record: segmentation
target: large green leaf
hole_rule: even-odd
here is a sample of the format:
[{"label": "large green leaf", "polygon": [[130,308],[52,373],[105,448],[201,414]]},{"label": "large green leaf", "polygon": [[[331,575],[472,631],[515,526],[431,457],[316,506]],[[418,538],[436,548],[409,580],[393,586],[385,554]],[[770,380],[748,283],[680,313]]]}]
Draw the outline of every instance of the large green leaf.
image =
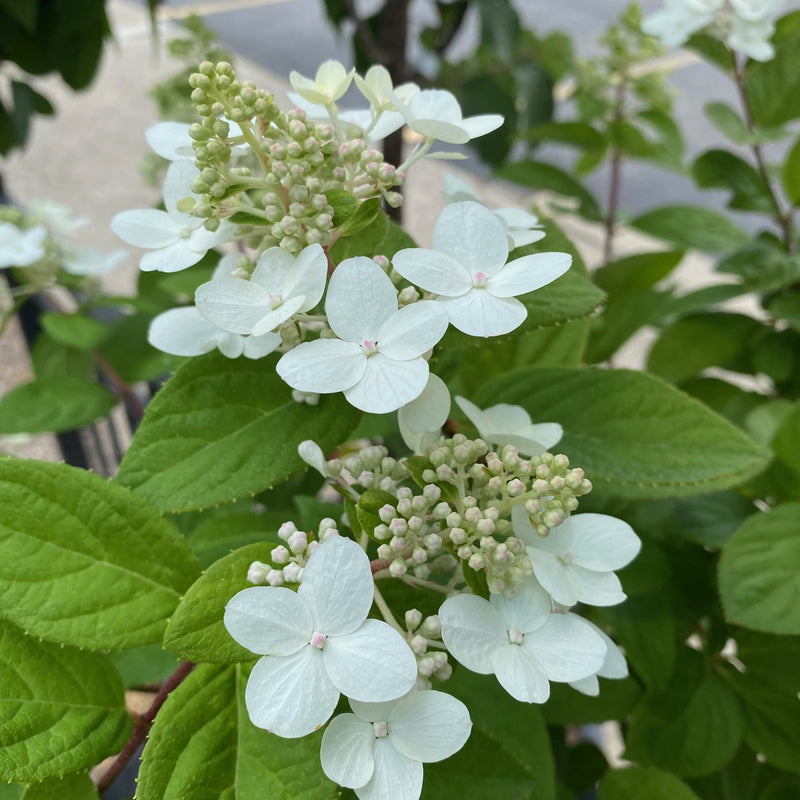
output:
[{"label": "large green leaf", "polygon": [[42,782],[29,784],[26,788],[20,800],[97,800],[98,793],[87,772],[72,774]]},{"label": "large green leaf", "polygon": [[653,767],[634,767],[608,771],[599,784],[599,800],[699,800],[698,796],[684,783],[673,775]]},{"label": "large green leaf", "polygon": [[315,408],[293,401],[289,387],[274,373],[275,358],[231,360],[217,354],[209,354],[184,364],[149,405],[144,419],[121,466],[117,480],[166,511],[181,511],[204,508],[254,494],[275,485],[305,467],[296,450],[301,441],[312,438],[327,452],[340,444],[355,427],[361,414],[339,395],[323,397]]},{"label": "large green leaf", "polygon": [[565,435],[555,449],[568,455],[574,465],[583,467],[594,484],[605,493],[631,497],[666,497],[706,493],[735,485],[760,471],[766,463],[769,456],[732,425],[696,401],[647,374],[624,370],[531,368],[511,372],[490,380],[477,395],[475,401],[480,407],[502,402],[519,404],[528,410],[535,422],[554,421],[562,424]]},{"label": "large green leaf", "polygon": [[549,725],[583,725],[621,719],[627,716],[635,706],[641,695],[640,684],[634,679],[630,677],[622,680],[600,680],[600,692],[598,696],[585,696],[566,684],[552,683],[550,697],[541,709]]},{"label": "large green leaf", "polygon": [[773,208],[768,189],[761,176],[754,167],[739,156],[726,150],[712,149],[701,154],[693,163],[691,169],[695,181],[701,188],[717,188],[730,190],[732,194],[727,205],[733,209],[754,211],[768,214]]},{"label": "large green leaf", "polygon": [[719,591],[726,618],[731,622],[762,631],[783,634],[800,634],[800,503],[786,503],[766,512],[760,512],[750,517],[723,547],[719,568]]},{"label": "large green leaf", "polygon": [[795,206],[800,205],[800,138],[798,138],[787,156],[782,169],[782,181],[785,192],[791,203]]},{"label": "large green leaf", "polygon": [[25,635],[10,623],[0,621],[0,774],[5,781],[42,781],[93,766],[120,749],[129,734],[130,720],[125,710],[122,681],[108,660],[102,655],[42,642]]},{"label": "large green leaf", "polygon": [[124,649],[159,640],[180,597],[199,573],[199,565],[186,544],[168,522],[146,502],[93,473],[64,465],[7,458],[0,460],[0,614],[34,635],[60,643],[107,650]]},{"label": "large green leaf", "polygon": [[253,561],[270,562],[270,553],[277,543],[260,543],[250,545],[237,550],[214,564],[190,587],[169,622],[164,639],[165,646],[179,654],[181,658],[198,662],[227,664],[254,660],[255,656],[233,640],[223,625],[223,617],[225,606],[236,593],[252,585],[247,580],[247,569]]},{"label": "large green leaf", "polygon": [[452,757],[438,764],[426,765],[422,800],[449,800],[455,796],[497,800],[515,800],[522,797],[540,800],[555,800],[555,764],[544,719],[538,707],[518,703],[503,690],[492,676],[477,675],[459,667],[443,689],[460,698],[469,708],[473,724],[471,736],[464,748]]},{"label": "large green leaf", "polygon": [[116,398],[109,390],[99,384],[82,378],[65,376],[39,378],[12,389],[0,399],[0,434],[55,432],[71,430],[90,423],[107,415],[116,403]]},{"label": "large green leaf", "polygon": [[41,324],[45,331],[55,340],[63,344],[82,350],[91,350],[99,345],[106,335],[106,326],[98,320],[78,313],[64,314],[52,312],[46,312],[40,316]]},{"label": "large green leaf", "polygon": [[692,206],[669,206],[651,210],[631,220],[630,225],[650,235],[673,243],[685,248],[693,248],[706,251],[722,251],[746,244],[749,236],[721,213],[710,209]]},{"label": "large green leaf", "polygon": [[746,72],[747,93],[751,110],[756,124],[763,126],[779,125],[800,117],[800,32],[782,39],[777,45],[775,58],[764,62],[750,62]]},{"label": "large green leaf", "polygon": [[158,715],[145,748],[138,780],[137,800],[275,800],[333,800],[340,795],[338,787],[327,779],[321,769],[319,759],[320,734],[316,734],[299,739],[283,739],[253,726],[248,717],[243,698],[246,675],[242,667],[201,665],[170,696]]}]

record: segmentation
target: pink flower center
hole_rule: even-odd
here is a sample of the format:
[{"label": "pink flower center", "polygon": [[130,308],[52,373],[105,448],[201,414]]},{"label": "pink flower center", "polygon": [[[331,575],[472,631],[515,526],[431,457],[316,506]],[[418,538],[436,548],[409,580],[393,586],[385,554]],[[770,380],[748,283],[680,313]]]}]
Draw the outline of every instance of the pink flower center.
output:
[{"label": "pink flower center", "polygon": [[379,722],[373,722],[373,728],[374,734],[376,738],[385,738],[388,734],[388,722],[384,721]]},{"label": "pink flower center", "polygon": [[283,303],[281,295],[271,294],[269,296],[269,304],[272,309],[279,307]]},{"label": "pink flower center", "polygon": [[520,630],[516,629],[511,629],[508,631],[508,635],[510,643],[520,645],[522,644],[524,638],[524,634]]},{"label": "pink flower center", "polygon": [[362,349],[367,357],[372,356],[378,352],[377,341],[368,340],[364,340],[361,344]]},{"label": "pink flower center", "polygon": [[321,650],[323,649],[327,636],[320,632],[314,632],[311,638],[309,643],[311,646]]},{"label": "pink flower center", "polygon": [[476,272],[473,277],[473,288],[485,288],[487,281],[487,276],[482,272]]}]

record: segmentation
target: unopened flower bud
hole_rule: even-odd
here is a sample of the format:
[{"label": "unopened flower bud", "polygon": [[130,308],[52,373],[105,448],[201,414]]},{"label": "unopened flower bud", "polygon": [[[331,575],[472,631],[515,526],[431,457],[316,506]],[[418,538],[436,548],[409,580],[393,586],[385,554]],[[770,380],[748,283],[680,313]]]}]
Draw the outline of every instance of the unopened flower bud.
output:
[{"label": "unopened flower bud", "polygon": [[456,527],[452,527],[450,531],[449,536],[451,542],[456,545],[461,545],[465,543],[467,539],[466,531],[462,528]]},{"label": "unopened flower bud", "polygon": [[267,582],[270,586],[275,587],[283,586],[285,582],[283,571],[275,569],[271,569],[268,573],[266,578]]},{"label": "unopened flower bud", "polygon": [[291,562],[284,567],[283,571],[285,580],[291,583],[299,583],[302,576],[302,569],[298,564]]},{"label": "unopened flower bud", "polygon": [[392,577],[400,577],[406,574],[407,568],[404,560],[400,558],[396,558],[389,566],[389,571]]},{"label": "unopened flower bud", "polygon": [[280,526],[277,533],[279,538],[287,542],[289,538],[297,529],[294,523],[290,521],[287,521]]},{"label": "unopened flower bud", "polygon": [[422,620],[422,615],[420,611],[416,609],[410,609],[405,612],[405,621],[406,629],[410,632],[416,629],[420,624]]},{"label": "unopened flower bud", "polygon": [[427,642],[424,636],[418,634],[410,638],[409,645],[415,654],[420,655],[424,654],[427,650]]},{"label": "unopened flower bud", "polygon": [[267,582],[267,577],[270,570],[269,566],[259,561],[253,561],[248,569],[247,576],[247,581],[255,585],[262,585]]},{"label": "unopened flower bud", "polygon": [[289,560],[291,556],[290,551],[284,546],[282,545],[275,548],[271,551],[271,560],[276,564],[286,564]]},{"label": "unopened flower bud", "polygon": [[288,540],[289,549],[296,555],[302,553],[306,548],[308,544],[307,535],[301,531],[296,531]]}]

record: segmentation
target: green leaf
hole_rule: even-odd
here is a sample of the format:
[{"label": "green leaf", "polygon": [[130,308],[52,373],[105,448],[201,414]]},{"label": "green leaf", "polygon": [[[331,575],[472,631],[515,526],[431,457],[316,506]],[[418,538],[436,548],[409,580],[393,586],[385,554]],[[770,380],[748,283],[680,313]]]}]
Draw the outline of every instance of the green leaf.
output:
[{"label": "green leaf", "polygon": [[670,773],[651,767],[635,766],[608,771],[598,786],[600,800],[701,800],[698,796],[683,782]]},{"label": "green leaf", "polygon": [[694,376],[707,367],[724,366],[746,349],[751,338],[762,328],[761,324],[752,318],[744,315],[724,313],[704,313],[685,317],[677,321],[663,331],[650,350],[647,361],[647,369],[662,378],[678,383]]},{"label": "green leaf", "polygon": [[240,548],[210,566],[185,594],[170,620],[164,635],[164,646],[175,652],[183,659],[198,662],[227,664],[254,660],[256,656],[235,642],[224,627],[223,618],[225,606],[236,593],[252,585],[247,580],[247,571],[253,561],[270,562],[270,553],[277,543],[263,542]]},{"label": "green leaf", "polygon": [[4,13],[9,15],[14,21],[18,23],[30,33],[35,31],[38,14],[38,0],[0,0],[0,7]]},{"label": "green leaf", "polygon": [[151,381],[168,374],[186,359],[161,352],[147,342],[147,333],[152,317],[147,314],[135,314],[120,318],[111,325],[106,339],[99,348],[101,353],[111,364],[115,370],[125,382]]},{"label": "green leaf", "polygon": [[384,506],[388,504],[396,508],[397,498],[388,492],[380,489],[368,489],[360,495],[356,508],[356,516],[360,526],[370,537],[374,537],[374,528],[381,523],[378,511]]},{"label": "green leaf", "polygon": [[754,121],[761,126],[776,126],[800,117],[800,33],[795,33],[777,43],[775,58],[765,62],[749,62],[746,72],[746,90]]},{"label": "green leaf", "polygon": [[578,213],[589,219],[597,221],[602,220],[602,214],[596,201],[587,189],[570,175],[562,170],[544,162],[528,161],[522,161],[504,165],[497,173],[498,177],[538,190],[547,190],[563,196],[574,198],[579,201]]},{"label": "green leaf", "polygon": [[723,548],[719,566],[719,589],[723,608],[728,621],[761,631],[782,634],[800,634],[800,503],[788,503],[753,515],[744,523]]},{"label": "green leaf", "polygon": [[381,253],[390,259],[400,250],[408,248],[413,248],[418,246],[413,238],[399,225],[392,220],[388,220],[388,229],[384,240],[381,246]]},{"label": "green leaf", "polygon": [[94,784],[87,773],[74,773],[60,778],[55,778],[44,782],[27,785],[21,800],[97,800],[98,794]]},{"label": "green leaf", "polygon": [[159,643],[123,651],[109,656],[112,662],[121,675],[126,688],[142,687],[148,684],[153,684],[166,679],[174,672],[179,665],[178,659],[174,654],[164,650]]},{"label": "green leaf", "polygon": [[360,202],[355,212],[343,223],[339,229],[340,236],[348,237],[359,233],[369,226],[380,216],[384,216],[381,212],[381,199],[376,197]]},{"label": "green leaf", "polygon": [[744,247],[724,257],[715,267],[718,272],[733,274],[739,276],[743,290],[762,293],[784,288],[800,281],[800,257],[788,253],[773,242],[756,239]]},{"label": "green leaf", "polygon": [[60,432],[75,429],[106,416],[116,404],[116,398],[109,390],[97,383],[75,377],[40,377],[14,388],[0,399],[0,434],[51,432]]},{"label": "green leaf", "polygon": [[677,390],[646,374],[624,370],[528,368],[491,379],[474,398],[479,407],[504,402],[521,405],[530,412],[534,421],[554,421],[562,424],[565,433],[557,449],[567,454],[573,463],[584,468],[595,486],[604,493],[630,497],[667,497],[706,493],[736,485],[763,469],[769,457],[740,431],[710,410]]},{"label": "green leaf", "polygon": [[38,641],[5,622],[0,622],[0,742],[0,773],[4,780],[17,782],[42,781],[93,766],[122,747],[130,731],[130,720],[125,709],[122,682],[110,662],[102,655]]},{"label": "green leaf", "polygon": [[698,186],[702,188],[718,188],[731,190],[732,195],[728,202],[728,206],[733,209],[769,213],[773,208],[768,188],[756,169],[742,158],[728,151],[720,149],[712,149],[704,152],[694,162],[691,168],[692,174]]},{"label": "green leaf", "polygon": [[339,789],[322,772],[319,760],[320,733],[293,740],[283,739],[253,726],[248,717],[243,698],[246,673],[242,667],[202,665],[196,668],[180,686],[169,695],[152,728],[143,754],[136,795],[139,800],[248,800],[254,798],[270,798],[276,800],[333,800],[339,796]]},{"label": "green leaf", "polygon": [[684,777],[705,775],[720,768],[733,757],[741,741],[743,722],[740,705],[734,692],[715,674],[703,674],[704,667],[699,653],[685,649],[668,690],[656,696],[648,696],[637,708],[632,716],[625,757],[643,764],[661,767]]},{"label": "green leaf", "polygon": [[0,504],[5,510],[0,529],[0,614],[31,633],[51,641],[82,647],[116,651],[159,640],[180,597],[199,572],[199,566],[184,541],[154,508],[120,487],[92,473],[65,465],[8,458],[0,460]]},{"label": "green leaf", "polygon": [[744,664],[747,674],[786,694],[796,696],[800,690],[800,671],[796,668],[800,660],[800,637],[792,636],[766,634],[739,628],[735,633],[737,649],[737,659]]},{"label": "green leaf", "polygon": [[593,273],[593,281],[602,289],[612,295],[619,293],[626,295],[640,290],[649,289],[665,278],[676,268],[683,258],[684,250],[670,250],[636,254],[623,258],[603,266]]},{"label": "green leaf", "polygon": [[548,725],[580,725],[597,723],[625,718],[635,706],[641,695],[641,688],[637,681],[630,677],[622,680],[601,680],[599,696],[593,697],[584,695],[566,684],[551,683],[550,699],[541,707]]},{"label": "green leaf", "polygon": [[718,130],[731,141],[738,144],[747,144],[752,138],[751,134],[742,118],[736,111],[726,104],[721,102],[710,102],[703,107],[707,117]]},{"label": "green leaf", "polygon": [[800,138],[798,138],[786,157],[782,170],[782,182],[784,190],[792,205],[796,207],[800,205]]},{"label": "green leaf", "polygon": [[94,362],[90,353],[59,343],[45,333],[41,333],[36,339],[31,355],[35,376],[39,378],[59,378],[68,377],[92,380],[94,376]]},{"label": "green leaf", "polygon": [[356,197],[351,193],[344,190],[338,190],[334,189],[326,192],[325,195],[328,203],[333,209],[333,219],[334,227],[339,228],[354,216],[359,209],[360,203]]},{"label": "green leaf", "polygon": [[98,346],[105,337],[106,333],[106,326],[98,320],[78,313],[68,314],[61,314],[53,312],[45,312],[40,317],[40,321],[44,329],[57,342],[82,350],[91,350]]},{"label": "green leaf", "polygon": [[379,212],[369,224],[360,229],[357,235],[349,235],[339,238],[330,249],[330,255],[336,265],[345,259],[360,256],[373,257],[381,252],[381,246],[386,238],[388,227],[388,220],[385,214]]},{"label": "green leaf", "polygon": [[752,501],[738,494],[729,491],[678,500],[675,509],[675,530],[682,538],[705,547],[720,548],[726,543],[746,518],[752,514],[754,509]]},{"label": "green leaf", "polygon": [[515,800],[519,798],[535,798],[539,800],[555,800],[555,766],[546,725],[538,706],[517,703],[503,690],[492,676],[477,675],[459,667],[444,688],[468,705],[473,723],[471,736],[464,748],[452,757],[438,764],[426,764],[422,800],[449,800],[454,797],[472,797],[496,800]]},{"label": "green leaf", "polygon": [[339,395],[323,397],[316,408],[294,402],[289,388],[274,372],[275,356],[255,361],[247,359],[231,360],[213,352],[184,364],[149,405],[143,421],[121,465],[117,480],[166,511],[196,510],[250,495],[271,487],[305,468],[296,448],[304,439],[314,439],[326,453],[338,446],[356,426],[361,415]]},{"label": "green leaf", "polygon": [[666,206],[649,211],[631,220],[630,225],[650,235],[673,243],[685,248],[692,248],[712,252],[726,250],[746,244],[750,237],[721,213],[710,209],[693,206]]},{"label": "green leaf", "polygon": [[589,124],[582,122],[559,122],[551,121],[533,127],[528,133],[526,137],[529,141],[535,142],[544,141],[553,141],[588,150],[603,150],[607,144],[603,135]]}]

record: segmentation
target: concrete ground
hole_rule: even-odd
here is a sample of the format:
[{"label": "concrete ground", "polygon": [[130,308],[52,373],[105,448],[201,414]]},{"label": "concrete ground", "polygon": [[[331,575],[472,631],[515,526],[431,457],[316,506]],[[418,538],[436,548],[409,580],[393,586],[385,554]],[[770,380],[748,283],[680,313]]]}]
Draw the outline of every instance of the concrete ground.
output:
[{"label": "concrete ground", "polygon": [[[143,131],[157,120],[155,104],[146,95],[151,86],[180,69],[155,46],[144,6],[129,0],[110,0],[109,9],[116,41],[106,49],[97,79],[89,90],[75,95],[53,77],[36,82],[38,87],[56,104],[57,116],[37,119],[27,149],[13,155],[2,167],[7,190],[20,204],[45,198],[65,205],[90,221],[76,236],[76,243],[112,251],[120,244],[110,229],[111,218],[121,210],[153,206],[159,193],[141,183],[139,161],[148,150]],[[292,68],[311,75],[320,61],[332,56],[350,61],[345,45],[323,21],[321,0],[176,0],[163,9],[159,35],[166,41],[176,30],[175,21],[193,9],[203,12],[226,46],[235,52],[240,77],[250,79],[283,97],[288,87],[286,76]],[[478,176],[450,163],[428,161],[411,174],[407,186],[406,219],[409,230],[421,244],[429,243],[433,225],[441,207],[440,192],[445,171],[458,170],[474,184],[489,205],[530,205],[535,196],[515,186]],[[592,53],[594,40],[626,4],[621,0],[522,0],[517,6],[530,25],[540,30],[570,28],[581,52]],[[679,55],[675,82],[688,91],[678,99],[679,114],[687,128],[690,151],[697,152],[718,139],[697,109],[706,99],[726,98],[715,70]],[[697,199],[687,179],[633,164],[626,166],[622,205],[636,209],[672,202],[719,202],[711,193]],[[17,326],[11,325],[0,340],[0,394],[29,378],[31,373]],[[598,263],[602,244],[602,231],[582,221],[559,215],[559,220],[591,266]],[[0,450],[54,460],[60,457],[51,436],[1,438]],[[137,256],[132,252],[126,264],[105,281],[107,290],[116,294],[131,294],[135,283]],[[707,262],[698,256],[687,258],[680,279],[687,289],[711,281]],[[624,232],[616,246],[620,256],[649,246],[639,234]],[[640,366],[648,342],[647,335],[626,349],[620,362]],[[564,153],[553,148],[541,154],[563,160]],[[658,7],[658,0],[645,0],[645,8]],[[469,25],[461,49],[471,36]],[[599,187],[604,176],[593,178]]]}]

